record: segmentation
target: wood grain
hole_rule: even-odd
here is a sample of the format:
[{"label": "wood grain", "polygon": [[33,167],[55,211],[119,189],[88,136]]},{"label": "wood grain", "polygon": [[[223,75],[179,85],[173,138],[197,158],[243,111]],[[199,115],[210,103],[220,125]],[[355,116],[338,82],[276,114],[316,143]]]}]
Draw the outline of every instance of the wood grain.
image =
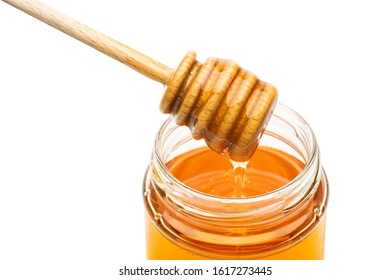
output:
[{"label": "wood grain", "polygon": [[157,61],[97,31],[63,14],[44,3],[36,0],[1,0],[6,3],[7,3],[24,12],[62,32],[82,42],[114,59],[123,63],[147,77],[159,82],[166,84],[173,70]]}]

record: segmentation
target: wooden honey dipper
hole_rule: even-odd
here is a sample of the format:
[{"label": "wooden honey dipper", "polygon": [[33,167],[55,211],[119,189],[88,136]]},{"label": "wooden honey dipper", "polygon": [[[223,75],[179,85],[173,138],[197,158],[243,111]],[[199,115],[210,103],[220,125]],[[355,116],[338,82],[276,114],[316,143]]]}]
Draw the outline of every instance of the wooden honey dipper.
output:
[{"label": "wooden honey dipper", "polygon": [[121,62],[142,74],[167,86],[160,104],[160,111],[174,115],[177,125],[185,125],[189,127],[195,139],[204,139],[211,149],[226,156],[235,161],[248,161],[256,149],[261,135],[271,115],[277,100],[277,90],[271,84],[261,81],[252,73],[241,68],[235,62],[210,57],[201,65],[196,59],[196,54],[192,51],[188,52],[175,71],[170,68],[113,39],[90,28],[68,17],[39,1],[35,0],[1,0],[105,54]]}]

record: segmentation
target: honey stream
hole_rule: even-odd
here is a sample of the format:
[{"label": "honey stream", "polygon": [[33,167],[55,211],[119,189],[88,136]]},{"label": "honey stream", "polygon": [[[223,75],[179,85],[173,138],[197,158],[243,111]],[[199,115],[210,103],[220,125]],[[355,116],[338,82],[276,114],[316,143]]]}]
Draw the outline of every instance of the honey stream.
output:
[{"label": "honey stream", "polygon": [[243,192],[245,185],[245,183],[246,169],[249,161],[242,162],[238,162],[231,160],[230,161],[233,166],[234,172],[234,184],[235,182],[233,196],[236,198],[242,198],[243,196]]}]

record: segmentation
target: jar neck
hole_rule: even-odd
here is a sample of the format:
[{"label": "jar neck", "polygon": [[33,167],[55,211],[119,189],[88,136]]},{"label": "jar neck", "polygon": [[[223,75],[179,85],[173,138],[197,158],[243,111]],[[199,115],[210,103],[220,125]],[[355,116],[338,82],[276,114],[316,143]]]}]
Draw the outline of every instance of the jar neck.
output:
[{"label": "jar neck", "polygon": [[249,218],[255,215],[262,218],[271,217],[280,213],[291,211],[306,198],[311,196],[315,193],[322,178],[319,149],[314,135],[309,125],[296,113],[287,107],[279,104],[264,133],[262,141],[266,145],[274,145],[278,148],[282,147],[303,162],[305,166],[298,176],[277,190],[258,196],[242,198],[229,198],[212,196],[195,190],[178,180],[167,167],[166,163],[177,155],[190,149],[194,145],[199,146],[204,145],[202,141],[195,141],[186,127],[177,127],[172,116],[164,123],[157,136],[152,155],[152,172],[155,186],[162,190],[169,199],[170,203],[186,212],[204,217],[223,217],[231,219],[237,218],[242,222],[245,217]]}]

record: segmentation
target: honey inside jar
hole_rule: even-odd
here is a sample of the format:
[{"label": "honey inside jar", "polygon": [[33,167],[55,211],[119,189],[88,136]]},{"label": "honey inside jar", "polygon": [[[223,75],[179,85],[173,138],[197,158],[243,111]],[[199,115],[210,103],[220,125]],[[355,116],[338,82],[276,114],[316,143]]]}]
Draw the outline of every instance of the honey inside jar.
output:
[{"label": "honey inside jar", "polygon": [[328,187],[326,177],[320,164],[318,150],[310,128],[292,111],[279,105],[276,114],[271,120],[262,139],[263,145],[258,147],[247,166],[243,185],[239,191],[234,179],[235,173],[232,164],[225,158],[193,140],[188,130],[177,127],[172,119],[164,125],[157,138],[151,164],[144,181],[144,196],[146,208],[147,259],[323,259],[324,253],[325,216]]}]

